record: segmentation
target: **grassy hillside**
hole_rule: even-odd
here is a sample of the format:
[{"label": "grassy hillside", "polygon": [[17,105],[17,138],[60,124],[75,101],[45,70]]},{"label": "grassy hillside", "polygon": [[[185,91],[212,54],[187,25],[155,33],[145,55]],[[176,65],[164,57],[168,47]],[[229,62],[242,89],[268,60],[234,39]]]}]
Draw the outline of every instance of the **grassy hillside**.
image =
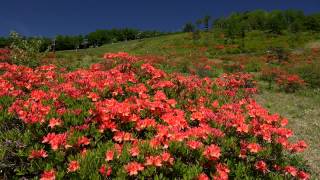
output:
[{"label": "grassy hillside", "polygon": [[[313,42],[320,41],[320,34],[303,33],[297,34],[287,34],[279,36],[272,36],[259,31],[254,31],[247,34],[244,40],[239,38],[232,40],[225,38],[221,35],[223,33],[201,33],[199,39],[194,39],[192,33],[186,33],[143,39],[104,45],[100,47],[86,49],[75,51],[74,50],[57,52],[57,57],[61,59],[65,59],[68,61],[73,60],[66,63],[76,63],[70,66],[74,67],[85,66],[92,62],[96,62],[105,52],[117,52],[122,51],[137,55],[154,55],[163,56],[172,60],[176,58],[180,59],[182,58],[187,61],[195,58],[204,56],[210,59],[214,59],[224,57],[225,55],[249,53],[250,54],[263,54],[271,48],[280,47],[288,50],[299,49],[303,48]],[[221,45],[225,45],[225,49],[221,49]]]}]

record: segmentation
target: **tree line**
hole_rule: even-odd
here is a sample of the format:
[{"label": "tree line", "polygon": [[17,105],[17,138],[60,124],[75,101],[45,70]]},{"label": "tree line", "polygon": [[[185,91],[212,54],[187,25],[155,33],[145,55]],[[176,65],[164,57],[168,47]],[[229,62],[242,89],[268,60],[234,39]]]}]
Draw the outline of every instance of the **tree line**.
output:
[{"label": "tree line", "polygon": [[[82,49],[90,47],[96,47],[100,46],[104,44],[113,43],[124,41],[139,39],[154,37],[164,35],[169,33],[157,31],[140,31],[136,29],[130,28],[124,28],[122,29],[103,29],[94,31],[89,33],[85,35],[58,35],[54,38],[40,37],[24,37],[22,38],[28,41],[35,40],[41,40],[41,51],[45,51],[49,48],[51,50],[67,50]],[[13,42],[13,38],[9,36],[10,37],[0,37],[0,48],[9,47],[12,42]]]},{"label": "tree line", "polygon": [[[281,34],[286,31],[295,33],[305,31],[320,31],[320,13],[318,13],[307,15],[302,11],[296,10],[275,10],[270,12],[262,10],[256,10],[254,11],[250,11],[234,13],[226,17],[214,18],[208,15],[194,22],[195,23],[189,22],[184,25],[182,32],[193,32],[195,38],[197,38],[200,30],[208,31],[213,29],[224,32],[227,37],[232,39],[236,37],[245,37],[247,31],[258,30],[274,34]],[[97,47],[105,44],[138,39],[160,36],[168,33],[157,31],[141,31],[131,28],[123,28],[121,29],[102,29],[91,32],[85,35],[59,35],[54,38],[40,37],[22,37],[27,40],[41,40],[41,51],[45,51],[49,48],[52,50],[66,50],[81,49],[91,47]],[[0,37],[0,48],[9,47],[12,42],[12,37]]]},{"label": "tree line", "polygon": [[305,31],[320,31],[320,13],[318,13],[307,15],[302,11],[296,10],[274,10],[269,12],[262,10],[253,10],[255,11],[250,11],[233,13],[226,17],[222,17],[214,19],[210,16],[206,16],[198,20],[194,23],[190,22],[185,24],[183,31],[186,32],[194,32],[198,30],[203,30],[207,31],[210,29],[215,29],[224,31],[226,35],[233,36],[242,36],[246,32],[254,30],[259,30],[274,34],[280,34],[286,31],[295,33]]}]

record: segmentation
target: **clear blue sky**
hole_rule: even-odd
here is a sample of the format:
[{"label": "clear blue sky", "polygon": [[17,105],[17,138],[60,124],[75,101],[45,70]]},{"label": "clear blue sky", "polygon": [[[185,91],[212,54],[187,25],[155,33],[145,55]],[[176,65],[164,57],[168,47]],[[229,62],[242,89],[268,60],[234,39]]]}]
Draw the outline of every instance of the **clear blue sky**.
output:
[{"label": "clear blue sky", "polygon": [[207,14],[217,17],[228,15],[232,12],[259,9],[271,10],[276,9],[297,9],[305,11],[308,14],[316,12],[320,12],[320,0],[183,0],[94,0],[2,0],[0,8],[0,36],[8,35],[10,30],[15,30],[27,36],[39,35],[46,36],[54,36],[58,34],[82,34],[99,29],[109,28],[132,27],[142,29],[170,31],[179,30],[185,22],[192,21]]}]

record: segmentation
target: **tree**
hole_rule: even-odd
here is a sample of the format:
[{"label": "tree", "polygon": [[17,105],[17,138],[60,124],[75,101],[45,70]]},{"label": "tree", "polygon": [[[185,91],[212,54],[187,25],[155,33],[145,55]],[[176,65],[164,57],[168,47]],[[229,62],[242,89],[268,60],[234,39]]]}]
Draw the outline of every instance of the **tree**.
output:
[{"label": "tree", "polygon": [[185,24],[182,31],[185,32],[194,32],[196,28],[191,22],[189,22]]},{"label": "tree", "polygon": [[269,31],[269,33],[276,34],[281,34],[283,29],[285,29],[285,25],[286,23],[283,15],[281,11],[277,10],[273,10],[269,15],[268,19],[267,24]]},{"label": "tree", "polygon": [[307,16],[304,22],[304,25],[307,30],[312,31],[320,31],[320,14],[312,14],[314,15]]},{"label": "tree", "polygon": [[4,48],[10,46],[10,40],[9,39],[4,37],[0,37],[0,48]]},{"label": "tree", "polygon": [[205,30],[206,31],[210,30],[209,29],[209,22],[211,18],[211,16],[207,15],[203,18],[203,22]]},{"label": "tree", "polygon": [[[215,28],[225,31],[227,35],[232,38],[232,37],[240,35],[244,32],[241,24],[245,24],[245,31],[258,30],[265,31],[274,34],[280,34],[284,31],[289,31],[293,33],[297,33],[303,31],[320,31],[320,14],[314,14],[306,16],[302,11],[292,10],[288,10],[284,11],[276,10],[269,12],[262,10],[255,10],[255,11],[239,13],[234,13],[229,16],[216,19],[213,24]],[[240,29],[240,34],[238,33]]]},{"label": "tree", "polygon": [[250,30],[264,30],[266,27],[267,17],[267,13],[265,11],[261,10],[254,10],[256,11],[249,12],[248,15],[248,19],[247,19]]}]

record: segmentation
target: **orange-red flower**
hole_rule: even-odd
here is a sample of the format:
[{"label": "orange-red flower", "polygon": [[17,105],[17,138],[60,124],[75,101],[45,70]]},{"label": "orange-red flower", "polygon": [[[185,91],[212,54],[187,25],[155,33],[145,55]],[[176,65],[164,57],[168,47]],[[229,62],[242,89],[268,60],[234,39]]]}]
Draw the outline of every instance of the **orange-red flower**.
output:
[{"label": "orange-red flower", "polygon": [[172,157],[170,153],[166,152],[163,152],[161,155],[161,157],[164,163],[165,162],[166,162],[170,164],[171,165],[173,165],[174,158]]},{"label": "orange-red flower", "polygon": [[216,100],[214,102],[213,100],[212,107],[217,108],[219,107],[219,102],[220,101]]},{"label": "orange-red flower", "polygon": [[310,174],[307,173],[303,171],[299,171],[297,175],[298,178],[302,180],[306,180],[310,179]]},{"label": "orange-red flower", "polygon": [[255,163],[255,167],[257,170],[262,172],[265,173],[268,171],[267,164],[263,161],[261,160]]},{"label": "orange-red flower", "polygon": [[190,147],[192,149],[197,149],[203,146],[203,144],[201,142],[197,141],[188,141],[187,143],[188,147]]},{"label": "orange-red flower", "polygon": [[99,172],[100,174],[104,176],[110,176],[112,172],[112,168],[110,167],[106,168],[108,167],[104,164],[100,167]]},{"label": "orange-red flower", "polygon": [[292,166],[286,166],[284,169],[285,172],[290,174],[291,175],[295,177],[296,175],[297,177],[298,172],[296,168]]},{"label": "orange-red flower", "polygon": [[131,156],[133,156],[134,157],[139,155],[140,151],[139,152],[139,147],[137,146],[135,146],[131,148],[130,151]]},{"label": "orange-red flower", "polygon": [[29,159],[44,158],[46,158],[48,156],[47,152],[43,149],[39,149],[41,150],[32,150],[29,156]]},{"label": "orange-red flower", "polygon": [[293,152],[302,152],[309,146],[304,142],[306,141],[301,140],[297,142],[298,143],[292,144],[290,147],[289,145],[289,149]]},{"label": "orange-red flower", "polygon": [[226,165],[219,163],[218,165],[217,163],[216,170],[216,176],[215,174],[214,179],[221,180],[228,180],[229,174],[230,171]]},{"label": "orange-red flower", "polygon": [[210,179],[205,173],[201,173],[198,177],[197,179],[200,180],[210,180]]},{"label": "orange-red flower", "polygon": [[148,166],[152,166],[161,167],[162,165],[162,160],[161,156],[148,156],[150,157],[146,157],[146,161],[145,165]]},{"label": "orange-red flower", "polygon": [[247,145],[247,149],[252,153],[256,153],[260,151],[262,150],[260,149],[262,149],[260,145],[256,143],[251,143]]},{"label": "orange-red flower", "polygon": [[99,97],[100,99],[99,95],[93,92],[88,93],[88,96],[86,96],[94,102],[98,101]]},{"label": "orange-red flower", "polygon": [[67,167],[68,172],[73,172],[77,171],[80,167],[80,163],[79,165],[78,161],[74,160],[72,161],[68,164],[68,169]]},{"label": "orange-red flower", "polygon": [[83,146],[91,144],[90,143],[90,139],[84,136],[80,136],[82,137],[79,137],[77,142],[77,146],[79,146],[83,145]]},{"label": "orange-red flower", "polygon": [[56,126],[61,126],[62,125],[62,121],[60,119],[52,118],[49,120],[49,125],[47,125],[51,128],[54,128]]},{"label": "orange-red flower", "polygon": [[217,145],[213,144],[205,148],[205,149],[203,153],[203,154],[207,159],[211,160],[215,160],[219,159],[219,158],[221,155],[221,151],[219,147]]},{"label": "orange-red flower", "polygon": [[49,170],[47,170],[42,173],[41,176],[40,180],[55,180],[56,178],[55,174],[56,174],[55,170],[53,169]]},{"label": "orange-red flower", "polygon": [[108,150],[105,155],[105,159],[108,163],[108,161],[112,161],[114,157],[114,151],[110,150]]},{"label": "orange-red flower", "polygon": [[135,175],[137,175],[139,171],[143,171],[144,169],[143,165],[137,162],[132,162],[128,163],[128,164],[124,166],[125,170],[129,173],[130,176]]},{"label": "orange-red flower", "polygon": [[43,137],[43,139],[42,143],[46,143],[50,144],[52,149],[55,150],[56,150],[60,147],[62,146],[67,147],[67,143],[66,142],[67,138],[67,134],[66,133],[58,134],[53,133],[49,133],[47,136]]}]

